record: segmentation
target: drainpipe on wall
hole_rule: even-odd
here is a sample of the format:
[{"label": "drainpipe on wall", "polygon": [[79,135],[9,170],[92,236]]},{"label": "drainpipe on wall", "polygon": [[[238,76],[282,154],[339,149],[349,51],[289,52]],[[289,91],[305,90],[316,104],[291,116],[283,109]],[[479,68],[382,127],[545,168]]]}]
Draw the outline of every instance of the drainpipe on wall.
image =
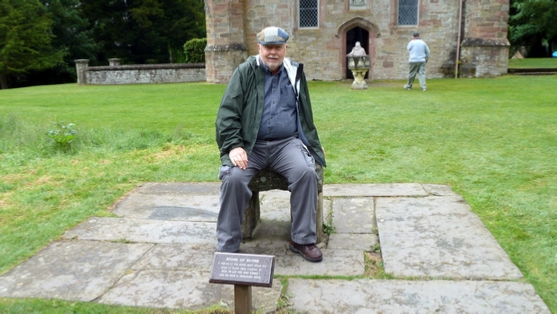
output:
[{"label": "drainpipe on wall", "polygon": [[462,18],[462,14],[463,0],[460,0],[459,13],[458,32],[457,43],[457,47],[455,65],[455,79],[458,78],[458,71],[460,52],[461,38]]}]

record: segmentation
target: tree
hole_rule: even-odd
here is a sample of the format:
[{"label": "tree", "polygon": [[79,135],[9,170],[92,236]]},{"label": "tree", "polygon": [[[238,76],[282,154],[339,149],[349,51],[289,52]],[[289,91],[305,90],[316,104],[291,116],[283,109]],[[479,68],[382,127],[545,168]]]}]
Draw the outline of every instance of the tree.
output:
[{"label": "tree", "polygon": [[[185,57],[183,54],[183,45],[188,41],[195,38],[206,38],[204,6],[204,1],[194,0],[167,0],[165,3],[165,14],[168,18],[168,23],[165,27],[168,31],[169,52],[170,62],[185,62]],[[175,10],[177,6],[181,10]]]},{"label": "tree", "polygon": [[92,30],[93,36],[100,46],[99,61],[114,57],[122,59],[122,63],[161,63],[183,61],[183,44],[193,38],[205,37],[204,2],[199,0],[109,0],[105,1],[91,0],[82,0],[84,15],[89,17],[94,23]]},{"label": "tree", "polygon": [[12,80],[10,85],[15,87],[76,82],[76,72],[74,60],[79,59],[90,59],[92,64],[96,62],[97,46],[92,38],[88,20],[81,15],[80,4],[80,0],[40,0],[51,18],[52,18],[52,33],[54,36],[52,40],[51,45],[55,51],[59,51],[65,54],[63,62],[58,64],[54,67],[48,69],[32,70],[22,75],[18,75]]},{"label": "tree", "polygon": [[[128,6],[133,4],[133,0],[108,0],[104,1],[92,0],[81,0],[81,15],[87,17],[91,22],[90,29],[91,35],[98,47],[98,52],[95,59],[99,62],[106,64],[106,60],[113,57],[122,59],[122,63],[133,63],[133,56],[128,52],[130,37],[132,37],[129,22]],[[91,60],[90,65],[98,65],[95,60]]]},{"label": "tree", "polygon": [[[54,37],[52,43],[54,49],[67,52],[64,58],[64,62],[55,68],[58,75],[69,79],[73,82],[76,82],[76,77],[74,60],[83,58],[95,60],[98,48],[92,37],[88,20],[82,16],[79,8],[80,4],[80,0],[40,0],[46,8],[53,20],[52,31]],[[65,80],[62,82],[69,82]]]},{"label": "tree", "polygon": [[551,44],[557,42],[557,0],[512,0],[509,22],[509,40],[513,46],[519,46],[524,45],[530,48],[529,56],[534,57],[546,56],[550,55]]},{"label": "tree", "polygon": [[0,82],[3,89],[8,88],[8,77],[13,74],[24,73],[30,70],[51,68],[62,62],[64,51],[53,51],[51,44],[53,36],[51,29],[52,21],[48,15],[43,5],[37,0],[0,0]]}]

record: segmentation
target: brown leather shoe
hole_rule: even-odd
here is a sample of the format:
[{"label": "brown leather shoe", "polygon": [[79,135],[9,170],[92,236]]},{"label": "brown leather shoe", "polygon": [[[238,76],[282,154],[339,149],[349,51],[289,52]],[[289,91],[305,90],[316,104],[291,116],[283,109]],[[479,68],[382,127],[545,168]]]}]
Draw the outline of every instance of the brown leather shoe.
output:
[{"label": "brown leather shoe", "polygon": [[289,247],[291,251],[292,251],[299,254],[305,259],[311,262],[318,262],[322,261],[323,258],[321,250],[314,244],[305,244],[307,245],[298,244],[292,241],[290,241]]}]

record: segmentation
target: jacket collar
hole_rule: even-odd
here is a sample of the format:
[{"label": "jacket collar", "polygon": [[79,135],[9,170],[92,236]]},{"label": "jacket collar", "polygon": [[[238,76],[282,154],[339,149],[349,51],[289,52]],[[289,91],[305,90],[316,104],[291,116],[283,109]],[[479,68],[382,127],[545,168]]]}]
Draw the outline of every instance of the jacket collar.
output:
[{"label": "jacket collar", "polygon": [[[289,79],[291,82],[292,86],[296,86],[296,77],[298,65],[297,63],[293,62],[288,58],[284,58],[283,61],[283,65],[288,75]],[[255,56],[257,66],[261,66],[260,60],[260,55],[256,55],[258,56]]]}]

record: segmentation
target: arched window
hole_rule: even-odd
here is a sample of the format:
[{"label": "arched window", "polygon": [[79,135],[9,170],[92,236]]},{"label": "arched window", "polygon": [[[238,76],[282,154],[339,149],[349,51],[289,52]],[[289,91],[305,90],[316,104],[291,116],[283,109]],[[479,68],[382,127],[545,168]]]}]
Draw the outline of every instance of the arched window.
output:
[{"label": "arched window", "polygon": [[315,28],[319,26],[318,11],[318,0],[299,0],[299,28]]},{"label": "arched window", "polygon": [[398,25],[418,25],[418,8],[419,0],[398,0]]}]

